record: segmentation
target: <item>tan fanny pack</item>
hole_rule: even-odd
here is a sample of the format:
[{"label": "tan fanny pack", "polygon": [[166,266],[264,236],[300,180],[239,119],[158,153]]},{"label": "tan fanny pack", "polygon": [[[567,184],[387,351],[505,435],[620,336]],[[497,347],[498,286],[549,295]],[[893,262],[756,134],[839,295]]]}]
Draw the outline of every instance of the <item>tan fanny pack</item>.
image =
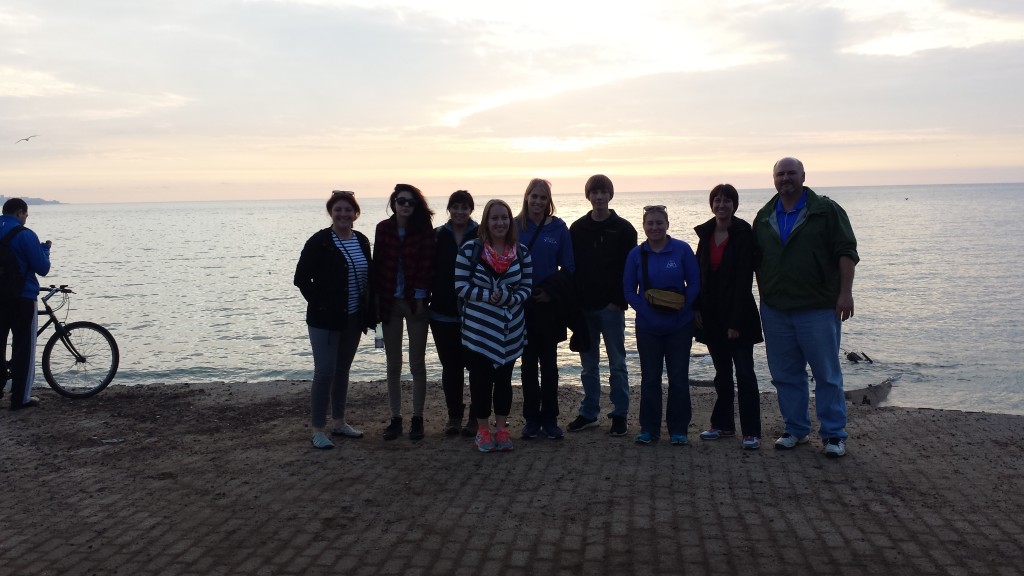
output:
[{"label": "tan fanny pack", "polygon": [[644,294],[646,300],[654,309],[664,312],[674,312],[683,308],[685,304],[685,295],[670,290],[658,289],[647,289]]}]

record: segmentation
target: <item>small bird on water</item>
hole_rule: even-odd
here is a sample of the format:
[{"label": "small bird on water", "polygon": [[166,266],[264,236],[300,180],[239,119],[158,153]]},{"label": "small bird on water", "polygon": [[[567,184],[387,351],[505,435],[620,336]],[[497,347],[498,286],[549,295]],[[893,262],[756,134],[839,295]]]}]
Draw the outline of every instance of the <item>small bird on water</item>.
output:
[{"label": "small bird on water", "polygon": [[37,135],[31,135],[31,136],[17,140],[15,143],[16,144],[21,142],[22,141],[28,141],[32,138],[39,136]]}]

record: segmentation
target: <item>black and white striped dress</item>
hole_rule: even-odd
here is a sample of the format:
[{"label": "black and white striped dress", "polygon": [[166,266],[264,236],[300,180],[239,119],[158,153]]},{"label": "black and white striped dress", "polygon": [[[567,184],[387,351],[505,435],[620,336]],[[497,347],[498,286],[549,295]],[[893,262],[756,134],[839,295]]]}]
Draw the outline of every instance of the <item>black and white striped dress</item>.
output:
[{"label": "black and white striped dress", "polygon": [[[474,240],[464,244],[460,249],[455,263],[455,291],[463,303],[462,344],[467,348],[488,358],[498,367],[513,362],[522,354],[526,341],[526,331],[523,304],[532,293],[532,261],[526,248],[520,244],[517,249],[518,256],[504,273],[499,274],[480,257],[474,267],[470,269],[475,243],[481,240]],[[499,304],[490,304],[490,297],[495,289],[501,289],[503,297]]]}]

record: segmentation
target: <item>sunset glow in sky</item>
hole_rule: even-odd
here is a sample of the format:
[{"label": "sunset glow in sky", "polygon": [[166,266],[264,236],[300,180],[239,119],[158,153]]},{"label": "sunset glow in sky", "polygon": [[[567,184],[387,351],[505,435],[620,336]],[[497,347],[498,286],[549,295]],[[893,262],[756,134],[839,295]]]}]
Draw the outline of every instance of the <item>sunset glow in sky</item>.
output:
[{"label": "sunset glow in sky", "polygon": [[519,196],[530,177],[549,178],[559,191],[579,190],[590,174],[608,173],[621,191],[709,189],[721,181],[748,188],[769,188],[773,161],[792,154],[805,162],[810,186],[1004,182],[1024,182],[1024,3],[1014,0],[786,1],[728,0],[712,3],[659,0],[633,2],[397,0],[215,0],[167,2],[112,0],[0,0],[0,194],[85,202],[292,198],[317,198],[338,187],[369,195],[387,194],[396,182],[414,183],[432,196],[463,188],[486,195]]}]

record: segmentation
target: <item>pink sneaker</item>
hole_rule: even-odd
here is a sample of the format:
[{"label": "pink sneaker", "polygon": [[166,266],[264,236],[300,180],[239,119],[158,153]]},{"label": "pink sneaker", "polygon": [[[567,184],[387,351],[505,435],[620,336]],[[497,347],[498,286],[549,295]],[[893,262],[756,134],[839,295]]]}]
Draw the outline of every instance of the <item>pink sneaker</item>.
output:
[{"label": "pink sneaker", "polygon": [[496,448],[493,440],[490,431],[486,429],[482,429],[477,432],[475,439],[475,444],[480,452],[494,452]]},{"label": "pink sneaker", "polygon": [[508,429],[499,429],[496,434],[496,450],[504,452],[511,451],[514,449]]}]

